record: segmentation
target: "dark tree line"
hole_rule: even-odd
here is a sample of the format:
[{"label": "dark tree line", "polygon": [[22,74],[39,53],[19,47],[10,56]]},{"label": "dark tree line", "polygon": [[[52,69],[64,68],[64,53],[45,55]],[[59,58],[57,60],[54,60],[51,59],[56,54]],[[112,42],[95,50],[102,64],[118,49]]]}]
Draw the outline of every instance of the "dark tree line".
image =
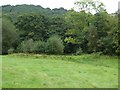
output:
[{"label": "dark tree line", "polygon": [[[2,27],[3,35],[3,47],[2,53],[4,54],[16,52],[14,53],[35,53],[42,54],[40,53],[51,54],[74,54],[78,55],[84,53],[94,53],[99,52],[102,54],[114,55],[118,55],[120,53],[119,38],[120,31],[119,30],[119,13],[117,12],[113,14],[108,14],[106,10],[104,8],[104,4],[99,2],[88,2],[85,0],[85,3],[77,2],[75,3],[79,9],[79,11],[75,11],[74,9],[67,11],[62,8],[58,9],[55,9],[54,12],[55,13],[55,10],[57,14],[51,15],[47,15],[44,13],[37,13],[33,12],[18,14],[20,12],[17,12],[16,16],[14,19],[11,15],[12,13],[9,14],[4,12],[3,15],[3,23]],[[94,13],[93,15],[91,10],[94,10],[95,14]],[[52,13],[53,13],[53,11],[48,11]],[[87,7],[84,6],[89,6]]]}]

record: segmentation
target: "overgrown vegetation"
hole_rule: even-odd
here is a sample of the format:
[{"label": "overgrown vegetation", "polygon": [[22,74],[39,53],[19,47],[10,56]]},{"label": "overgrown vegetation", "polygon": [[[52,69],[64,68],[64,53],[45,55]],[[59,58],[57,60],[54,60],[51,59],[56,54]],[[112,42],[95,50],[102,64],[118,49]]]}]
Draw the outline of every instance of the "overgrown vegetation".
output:
[{"label": "overgrown vegetation", "polygon": [[[77,1],[75,4],[79,10],[80,11],[75,11],[74,9],[68,10],[68,11],[62,8],[58,9],[54,9],[52,10],[39,7],[41,6],[27,5],[21,5],[11,6],[9,5],[3,6],[3,36],[3,54],[8,54],[6,53],[14,51],[13,52],[35,53],[56,54],[74,54],[91,53],[100,52],[104,54],[111,55],[118,55],[120,52],[120,47],[118,37],[120,33],[120,32],[118,28],[119,13],[117,12],[112,14],[108,14],[104,7],[104,3],[98,2],[93,1],[89,2],[86,0],[83,1],[86,3],[84,3]],[[92,14],[94,10],[95,14]],[[16,38],[17,34],[18,36],[16,40]],[[32,10],[33,12],[30,11]]]},{"label": "overgrown vegetation", "polygon": [[2,52],[3,54],[7,54],[9,49],[12,47],[14,42],[16,41],[18,34],[17,34],[15,26],[12,24],[13,23],[8,20],[9,19],[3,18],[2,23]]},{"label": "overgrown vegetation", "polygon": [[40,54],[44,53],[49,54],[63,54],[64,45],[63,44],[62,40],[57,36],[53,36],[49,38],[48,39],[46,42],[40,41],[33,41],[33,39],[25,40],[27,41],[22,41],[20,45],[19,45],[17,49],[18,53],[22,53],[20,52],[25,53],[33,53]]}]

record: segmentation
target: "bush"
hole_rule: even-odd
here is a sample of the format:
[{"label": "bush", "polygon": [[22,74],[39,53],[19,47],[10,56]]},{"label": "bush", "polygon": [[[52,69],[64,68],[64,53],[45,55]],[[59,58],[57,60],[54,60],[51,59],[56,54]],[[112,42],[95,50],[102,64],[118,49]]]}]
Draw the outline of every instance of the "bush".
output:
[{"label": "bush", "polygon": [[34,53],[40,53],[38,54],[42,53],[45,53],[47,48],[46,43],[46,42],[41,41],[37,41],[35,42],[34,43]]},{"label": "bush", "polygon": [[80,48],[76,51],[76,55],[81,55],[83,53],[82,48]]},{"label": "bush", "polygon": [[120,46],[116,49],[115,53],[118,55],[120,55]]},{"label": "bush", "polygon": [[60,37],[58,36],[54,36],[50,37],[47,41],[47,48],[46,52],[49,54],[63,54],[64,48],[63,42],[62,41]]},{"label": "bush", "polygon": [[28,39],[30,40],[22,41],[18,48],[18,51],[25,53],[32,53],[33,52],[35,48],[34,47],[34,41],[32,39]]},{"label": "bush", "polygon": [[27,40],[22,42],[21,43],[18,48],[19,53],[20,52],[27,53],[37,53],[38,54],[45,53],[47,49],[46,42],[38,41],[34,41],[31,39]]},{"label": "bush", "polygon": [[63,54],[63,52],[64,46],[62,41],[60,37],[56,36],[54,36],[50,37],[47,41],[48,42],[38,41],[33,41],[32,39],[21,42],[21,43],[18,48],[19,53],[20,52],[27,53],[35,53],[42,54],[40,53],[54,54]]},{"label": "bush", "polygon": [[14,48],[10,48],[9,50],[8,48],[8,54],[12,54],[14,52]]}]

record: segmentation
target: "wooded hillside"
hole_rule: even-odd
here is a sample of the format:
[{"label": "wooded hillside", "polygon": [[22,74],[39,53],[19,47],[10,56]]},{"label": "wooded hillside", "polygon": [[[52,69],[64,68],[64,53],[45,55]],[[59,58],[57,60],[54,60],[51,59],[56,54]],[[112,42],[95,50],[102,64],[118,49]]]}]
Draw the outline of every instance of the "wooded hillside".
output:
[{"label": "wooded hillside", "polygon": [[[119,40],[119,34],[120,34],[118,21],[119,22],[120,21],[118,17],[119,13],[117,12],[113,14],[108,14],[106,10],[104,8],[104,4],[100,2],[97,5],[94,1],[91,3],[88,2],[84,3],[76,2],[75,4],[79,9],[79,11],[75,11],[74,9],[68,10],[65,9],[61,7],[62,8],[56,8],[51,10],[50,8],[43,8],[42,6],[28,5],[18,5],[14,6],[8,5],[2,6],[3,16],[2,14],[3,22],[2,28],[3,32],[3,54],[11,53],[15,52],[33,53],[37,53],[42,54],[40,53],[51,54],[74,54],[78,55],[84,53],[95,53],[97,52],[101,54],[116,55],[118,55],[120,51]],[[92,13],[91,10],[94,10],[95,14]],[[83,6],[88,6],[86,7]]]}]

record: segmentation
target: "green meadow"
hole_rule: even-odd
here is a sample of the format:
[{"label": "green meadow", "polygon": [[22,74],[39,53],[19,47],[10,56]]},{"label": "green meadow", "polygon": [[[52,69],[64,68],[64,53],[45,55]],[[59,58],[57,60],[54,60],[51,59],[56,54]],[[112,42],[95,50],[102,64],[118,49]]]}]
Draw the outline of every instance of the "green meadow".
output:
[{"label": "green meadow", "polygon": [[2,87],[5,88],[118,88],[118,58],[116,57],[106,56],[102,56],[94,54],[88,55],[90,54],[82,55],[77,55],[79,56],[71,55],[48,55],[30,54],[10,54],[12,55],[7,55],[1,56],[2,58]]}]

